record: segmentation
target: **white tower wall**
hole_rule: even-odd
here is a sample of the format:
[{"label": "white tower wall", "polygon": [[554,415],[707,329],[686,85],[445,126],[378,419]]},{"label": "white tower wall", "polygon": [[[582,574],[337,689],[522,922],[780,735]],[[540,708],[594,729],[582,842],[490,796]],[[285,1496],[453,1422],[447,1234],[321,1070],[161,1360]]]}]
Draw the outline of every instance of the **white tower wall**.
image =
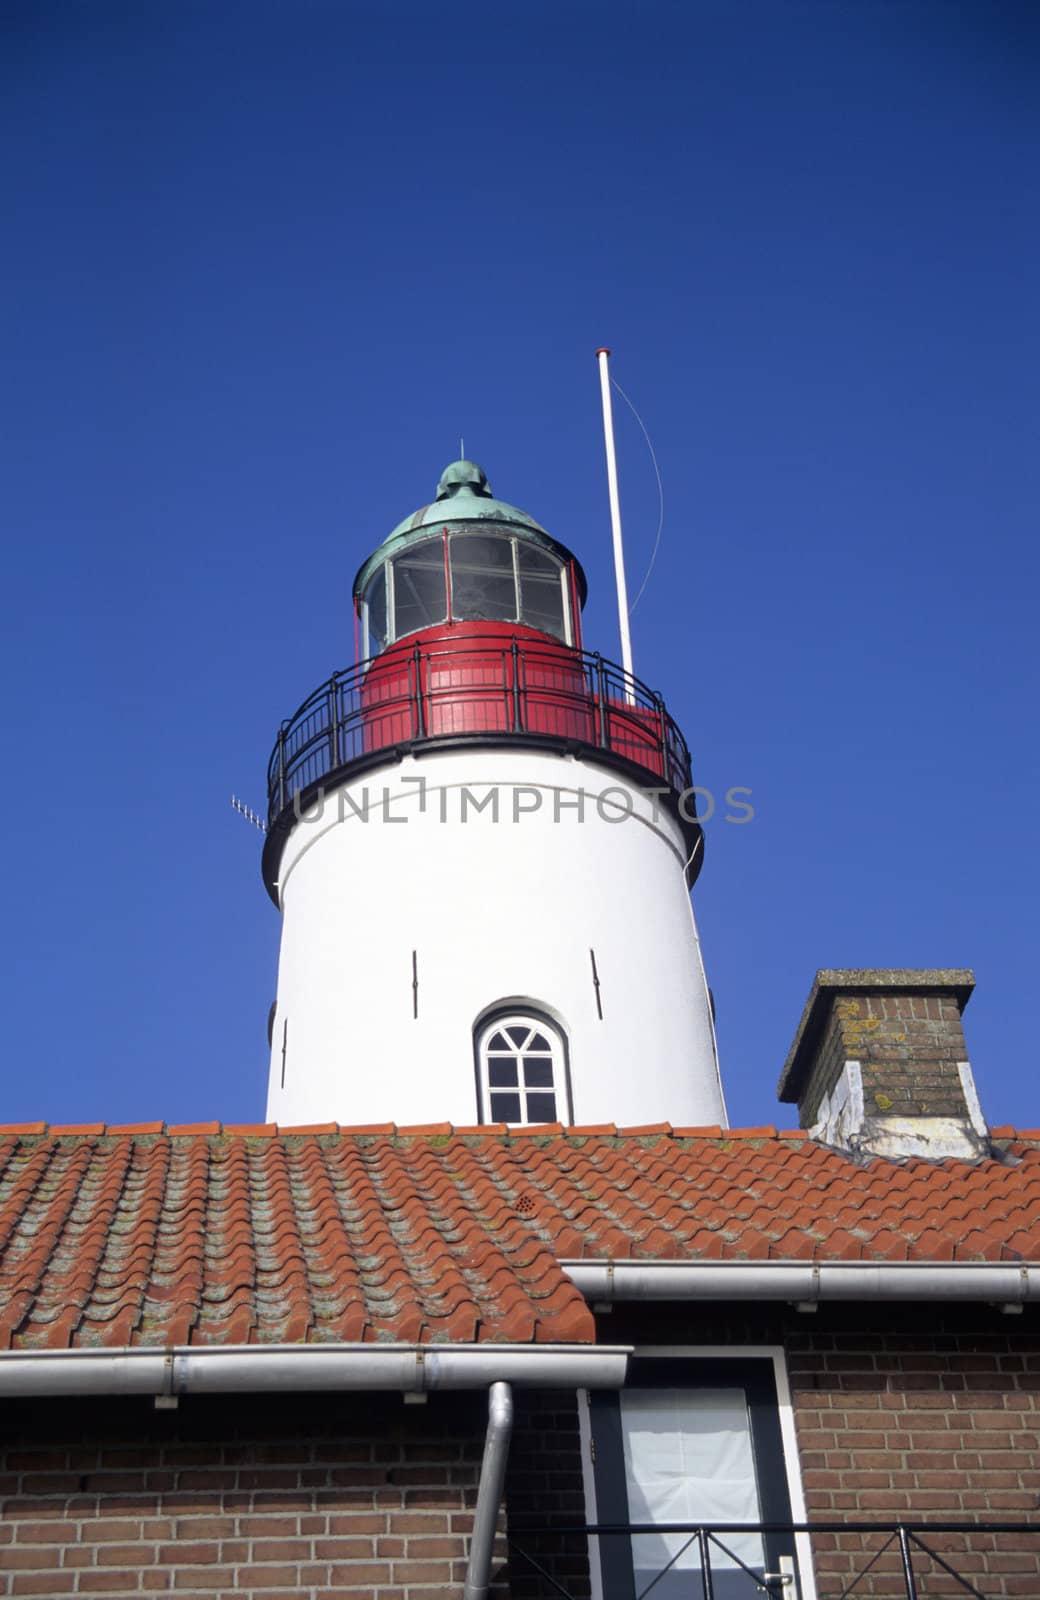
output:
[{"label": "white tower wall", "polygon": [[473,1027],[492,1007],[513,1002],[548,1014],[566,1036],[574,1122],[725,1124],[707,989],[683,867],[686,853],[682,831],[652,792],[591,761],[533,750],[431,751],[380,767],[325,797],[324,805],[294,825],[278,868],[283,924],[267,1115],[284,1126],[336,1121],[346,1124],[479,1121]]}]

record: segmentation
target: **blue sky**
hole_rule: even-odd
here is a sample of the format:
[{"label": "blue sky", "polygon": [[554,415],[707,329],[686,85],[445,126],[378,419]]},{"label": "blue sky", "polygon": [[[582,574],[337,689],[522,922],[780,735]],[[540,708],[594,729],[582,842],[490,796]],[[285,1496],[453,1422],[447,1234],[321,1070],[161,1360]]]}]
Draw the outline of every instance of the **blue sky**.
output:
[{"label": "blue sky", "polygon": [[[585,642],[618,655],[594,350],[605,342],[657,448],[667,501],[662,551],[633,623],[636,672],[664,693],[691,746],[698,784],[751,787],[756,817],[744,828],[712,821],[695,902],[718,1011],[723,1072],[734,1122],[793,1121],[774,1101],[776,1079],[816,967],[973,965],[980,985],[965,1018],[981,1098],[992,1123],[1040,1124],[1035,1037],[1037,974],[1036,730],[1037,14],[1029,5],[700,0],[540,4],[6,4],[0,24],[0,131],[3,141],[2,473],[5,534],[4,1030],[7,1044],[2,1120],[260,1119],[266,1086],[266,1017],[275,982],[279,920],[259,881],[259,836],[228,807],[232,789],[258,807],[277,722],[353,651],[349,585],[358,563],[399,519],[427,500],[461,433],[500,496],[523,506],[580,554],[591,579]],[[635,422],[619,407],[619,448],[630,582],[637,589],[658,522],[654,471]]]}]

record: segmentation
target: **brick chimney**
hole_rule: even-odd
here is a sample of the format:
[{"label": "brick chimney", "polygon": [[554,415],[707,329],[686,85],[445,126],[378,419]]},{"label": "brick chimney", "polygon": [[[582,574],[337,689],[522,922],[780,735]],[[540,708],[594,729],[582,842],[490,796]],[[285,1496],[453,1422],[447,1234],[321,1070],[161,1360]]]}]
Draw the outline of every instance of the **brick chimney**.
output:
[{"label": "brick chimney", "polygon": [[988,1130],[978,1100],[960,1018],[975,985],[971,970],[932,970],[822,970],[817,973],[777,1088],[780,1101],[798,1104],[800,1125],[822,1142],[866,1156],[980,1159],[989,1154]]}]

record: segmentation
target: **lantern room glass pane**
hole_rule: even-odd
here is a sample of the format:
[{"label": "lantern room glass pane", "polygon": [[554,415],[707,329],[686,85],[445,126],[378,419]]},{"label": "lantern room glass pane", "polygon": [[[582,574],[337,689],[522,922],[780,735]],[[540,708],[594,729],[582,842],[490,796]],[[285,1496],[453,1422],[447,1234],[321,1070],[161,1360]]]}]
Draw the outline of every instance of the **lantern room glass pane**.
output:
[{"label": "lantern room glass pane", "polygon": [[566,641],[567,634],[564,605],[564,588],[561,580],[562,564],[548,552],[518,540],[517,557],[520,591],[520,621],[528,626],[550,633]]},{"label": "lantern room glass pane", "polygon": [[364,592],[362,604],[362,617],[364,630],[363,657],[369,658],[378,654],[386,647],[387,639],[386,570],[381,566],[371,579]]},{"label": "lantern room glass pane", "polygon": [[453,617],[459,620],[515,621],[517,617],[517,601],[512,539],[470,534],[451,534],[450,551]]},{"label": "lantern room glass pane", "polygon": [[411,548],[393,560],[394,618],[394,637],[398,638],[421,629],[445,622],[447,618],[446,584],[442,541],[438,539]]}]

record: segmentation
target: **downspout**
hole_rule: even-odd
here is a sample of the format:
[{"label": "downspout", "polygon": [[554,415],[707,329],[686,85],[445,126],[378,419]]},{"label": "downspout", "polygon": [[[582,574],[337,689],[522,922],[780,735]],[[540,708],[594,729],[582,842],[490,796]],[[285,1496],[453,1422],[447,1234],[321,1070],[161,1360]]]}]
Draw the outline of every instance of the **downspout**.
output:
[{"label": "downspout", "polygon": [[494,1542],[513,1426],[513,1398],[510,1383],[499,1381],[489,1386],[488,1423],[478,1489],[463,1600],[485,1600],[489,1593]]}]

